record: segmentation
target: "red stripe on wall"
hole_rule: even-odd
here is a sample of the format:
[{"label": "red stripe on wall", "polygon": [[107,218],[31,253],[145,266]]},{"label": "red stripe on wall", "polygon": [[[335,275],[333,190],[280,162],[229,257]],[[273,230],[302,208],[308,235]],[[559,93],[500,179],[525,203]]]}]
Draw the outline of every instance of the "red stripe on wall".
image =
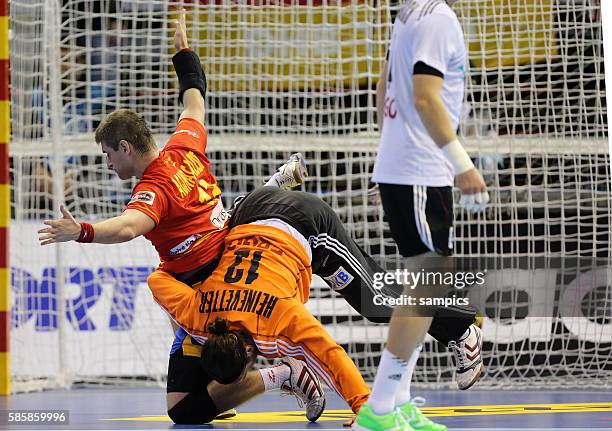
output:
[{"label": "red stripe on wall", "polygon": [[9,344],[8,322],[9,312],[3,311],[0,314],[0,352],[8,352]]},{"label": "red stripe on wall", "polygon": [[9,240],[8,235],[9,232],[7,227],[0,227],[0,268],[8,268],[8,251],[9,246],[8,241]]},{"label": "red stripe on wall", "polygon": [[9,14],[8,4],[8,0],[0,0],[0,16],[8,16]]},{"label": "red stripe on wall", "polygon": [[0,61],[0,100],[10,100],[9,93],[9,84],[8,80],[9,74],[9,62],[6,58]]}]

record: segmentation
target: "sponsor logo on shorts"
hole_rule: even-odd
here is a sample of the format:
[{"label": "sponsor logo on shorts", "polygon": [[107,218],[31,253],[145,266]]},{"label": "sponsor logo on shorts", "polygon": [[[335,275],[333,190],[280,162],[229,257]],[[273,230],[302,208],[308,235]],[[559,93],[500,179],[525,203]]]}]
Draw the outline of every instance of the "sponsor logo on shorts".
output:
[{"label": "sponsor logo on shorts", "polygon": [[329,283],[331,288],[336,291],[342,290],[344,288],[352,281],[355,280],[353,276],[341,266],[340,266],[336,272],[329,276],[323,278]]},{"label": "sponsor logo on shorts", "polygon": [[170,250],[170,254],[175,255],[181,254],[188,250],[202,235],[198,234],[194,234],[189,237],[185,240],[176,246],[171,249]]},{"label": "sponsor logo on shorts", "polygon": [[219,229],[223,228],[230,217],[230,213],[224,209],[223,203],[219,200],[217,204],[211,213],[210,220],[213,225]]},{"label": "sponsor logo on shorts", "polygon": [[149,205],[152,205],[156,196],[154,192],[144,191],[139,191],[129,199],[128,205],[135,202],[140,202],[145,203]]}]

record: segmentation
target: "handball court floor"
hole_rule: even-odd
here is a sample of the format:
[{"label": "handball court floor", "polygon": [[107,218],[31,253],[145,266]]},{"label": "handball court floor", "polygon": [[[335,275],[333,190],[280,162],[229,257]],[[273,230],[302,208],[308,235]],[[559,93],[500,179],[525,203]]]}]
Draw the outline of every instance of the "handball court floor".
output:
[{"label": "handball court floor", "polygon": [[[58,390],[13,395],[9,397],[0,397],[0,408],[5,414],[7,410],[69,410],[69,425],[43,425],[37,426],[0,424],[0,429],[23,429],[122,430],[128,429],[141,430],[170,429],[185,430],[195,429],[284,430],[308,430],[317,431],[342,430],[342,423],[352,416],[344,402],[337,395],[327,392],[327,409],[317,423],[311,424],[305,418],[294,397],[283,396],[278,392],[267,393],[241,406],[236,417],[199,426],[177,426],[172,424],[165,411],[165,391],[161,388],[90,388],[86,389]],[[612,430],[612,391],[465,391],[433,391],[416,389],[413,394],[427,398],[427,405],[422,409],[430,417],[456,431],[479,430],[502,431],[527,430]]]}]

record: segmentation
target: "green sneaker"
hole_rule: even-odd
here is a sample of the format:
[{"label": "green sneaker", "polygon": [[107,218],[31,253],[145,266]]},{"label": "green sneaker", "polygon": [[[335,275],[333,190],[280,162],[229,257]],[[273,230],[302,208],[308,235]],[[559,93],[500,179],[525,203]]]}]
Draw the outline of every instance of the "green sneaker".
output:
[{"label": "green sneaker", "polygon": [[385,415],[377,415],[367,403],[362,405],[352,427],[353,431],[415,431],[402,418],[402,416],[397,409]]},{"label": "green sneaker", "polygon": [[405,404],[397,408],[405,422],[411,426],[414,431],[448,431],[447,427],[441,424],[437,424],[428,418],[419,410],[418,406],[424,405],[424,399],[417,396],[413,401],[405,403]]}]

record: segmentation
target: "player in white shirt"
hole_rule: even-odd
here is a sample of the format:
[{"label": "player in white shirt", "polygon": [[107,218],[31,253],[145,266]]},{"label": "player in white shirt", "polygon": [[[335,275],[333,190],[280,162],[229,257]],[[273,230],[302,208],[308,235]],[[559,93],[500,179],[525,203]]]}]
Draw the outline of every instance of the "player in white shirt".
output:
[{"label": "player in white shirt", "polygon": [[[456,136],[464,93],[466,58],[465,42],[459,21],[450,6],[457,0],[407,0],[395,19],[389,51],[377,89],[378,125],[382,132],[379,150],[372,181],[378,183],[382,204],[394,238],[408,268],[417,272],[427,261],[430,269],[448,267],[452,248],[453,203],[452,188],[454,180],[462,194],[460,204],[470,211],[485,210],[489,198],[484,181]],[[354,428],[360,430],[410,430],[446,431],[446,427],[425,418],[411,399],[410,382],[424,335],[431,323],[431,311],[425,309],[396,307],[391,321],[387,345],[383,353],[369,402],[363,405],[355,421]],[[461,389],[467,389],[478,379],[482,371],[481,347],[483,333],[473,324],[461,337],[460,344],[469,346],[474,355],[469,356],[459,353],[456,344],[451,343],[457,359],[456,381]],[[448,311],[461,317],[462,309],[448,307]],[[432,293],[423,289],[422,294]]]}]

